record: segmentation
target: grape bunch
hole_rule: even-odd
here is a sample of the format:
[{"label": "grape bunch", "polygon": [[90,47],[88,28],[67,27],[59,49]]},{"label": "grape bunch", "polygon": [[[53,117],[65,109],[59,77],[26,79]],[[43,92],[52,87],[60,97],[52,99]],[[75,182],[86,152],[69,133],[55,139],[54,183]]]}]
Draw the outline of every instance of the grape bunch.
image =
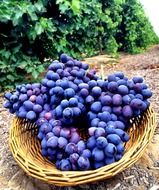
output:
[{"label": "grape bunch", "polygon": [[[119,160],[123,157],[125,149],[123,144],[129,140],[129,137],[127,131],[130,126],[130,120],[140,115],[148,108],[150,104],[148,100],[152,95],[152,93],[141,77],[133,77],[132,79],[128,79],[122,72],[118,72],[111,74],[103,80],[97,75],[95,70],[89,70],[88,64],[80,62],[81,61],[72,58],[65,54],[61,54],[60,59],[52,62],[49,67],[43,80],[39,83],[18,85],[15,92],[7,92],[4,97],[8,100],[3,104],[11,113],[15,113],[17,117],[23,118],[36,123],[39,128],[37,137],[41,143],[41,154],[46,157],[55,164],[57,168],[64,171],[73,170],[81,170],[96,169]],[[84,139],[81,130],[86,134]]]}]

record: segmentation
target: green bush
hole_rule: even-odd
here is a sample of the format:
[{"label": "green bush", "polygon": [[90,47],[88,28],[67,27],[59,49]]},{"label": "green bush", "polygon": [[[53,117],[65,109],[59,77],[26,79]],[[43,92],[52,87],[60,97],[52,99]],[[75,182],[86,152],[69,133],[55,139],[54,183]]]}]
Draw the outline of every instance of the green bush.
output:
[{"label": "green bush", "polygon": [[44,71],[45,65],[45,59],[56,58],[60,53],[64,52],[74,57],[81,58],[81,57],[90,56],[100,53],[115,53],[119,50],[123,50],[132,53],[136,53],[157,42],[157,37],[153,30],[151,25],[146,17],[140,4],[135,0],[113,0],[42,0],[1,0],[0,7],[0,88],[10,88],[11,86],[28,79],[28,76],[32,75],[34,79],[38,79],[39,74]]}]

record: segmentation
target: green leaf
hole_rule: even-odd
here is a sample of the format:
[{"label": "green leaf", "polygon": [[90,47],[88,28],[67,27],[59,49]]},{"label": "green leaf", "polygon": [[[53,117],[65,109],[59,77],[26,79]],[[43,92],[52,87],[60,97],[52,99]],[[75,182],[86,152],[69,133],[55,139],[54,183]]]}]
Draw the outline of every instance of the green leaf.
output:
[{"label": "green leaf", "polygon": [[43,33],[44,31],[44,30],[41,24],[40,23],[36,23],[35,28],[36,34],[39,35]]},{"label": "green leaf", "polygon": [[80,1],[78,0],[72,0],[71,9],[72,7],[73,13],[76,14],[74,15],[79,14],[80,10]]},{"label": "green leaf", "polygon": [[36,79],[37,79],[39,75],[39,71],[38,73],[35,69],[32,73],[32,76]]},{"label": "green leaf", "polygon": [[8,79],[13,82],[15,80],[14,76],[9,74],[8,76],[7,74],[7,79]]}]

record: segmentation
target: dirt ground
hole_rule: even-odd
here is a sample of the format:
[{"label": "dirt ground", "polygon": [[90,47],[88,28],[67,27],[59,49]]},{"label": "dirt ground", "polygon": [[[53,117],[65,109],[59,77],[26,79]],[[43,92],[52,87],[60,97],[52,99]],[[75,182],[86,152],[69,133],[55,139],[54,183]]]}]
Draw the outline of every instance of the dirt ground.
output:
[{"label": "dirt ground", "polygon": [[[159,117],[157,117],[157,124],[158,126],[155,132],[154,138],[147,148],[141,159],[135,164],[131,168],[127,169],[123,172],[111,179],[91,184],[80,185],[75,187],[56,187],[52,185],[48,185],[41,182],[28,176],[19,168],[17,164],[14,160],[9,149],[8,142],[8,138],[10,123],[14,115],[9,114],[2,106],[3,101],[3,95],[0,95],[0,190],[51,190],[55,189],[62,190],[84,190],[88,189],[95,190],[158,190],[159,188],[159,123]],[[106,76],[111,73],[115,71],[122,71],[130,78],[136,75],[142,76],[150,87],[153,92],[153,96],[151,99],[152,105],[156,112],[159,113],[159,46],[155,46],[144,53],[136,55],[131,55],[121,54],[119,58],[117,62],[118,63],[104,64],[104,72]],[[98,56],[93,59],[98,61],[102,59],[106,59],[102,56]]]}]

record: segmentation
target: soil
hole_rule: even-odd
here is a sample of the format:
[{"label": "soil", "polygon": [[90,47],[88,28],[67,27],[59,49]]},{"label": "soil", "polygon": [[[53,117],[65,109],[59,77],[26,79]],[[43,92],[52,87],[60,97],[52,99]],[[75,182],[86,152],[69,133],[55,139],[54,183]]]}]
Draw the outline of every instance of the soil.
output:
[{"label": "soil", "polygon": [[[157,117],[157,124],[158,126],[155,132],[152,142],[148,146],[145,152],[139,161],[130,168],[119,174],[111,179],[98,182],[91,184],[80,185],[75,187],[56,187],[52,185],[48,185],[40,181],[26,175],[14,160],[10,151],[8,144],[8,138],[10,123],[14,115],[8,113],[3,107],[2,104],[4,100],[2,93],[0,96],[0,190],[51,190],[55,189],[62,190],[82,190],[86,189],[99,190],[158,190],[159,188],[159,122],[159,114]],[[144,53],[135,55],[120,54],[120,58],[116,61],[110,62],[107,63],[107,59],[104,55],[100,56],[94,57],[90,59],[86,59],[87,62],[96,64],[99,68],[101,65],[101,59],[104,64],[102,64],[104,71],[105,76],[116,71],[123,71],[130,78],[136,75],[142,76],[150,87],[153,92],[153,96],[151,99],[152,105],[156,112],[159,113],[159,46],[154,46]]]}]

